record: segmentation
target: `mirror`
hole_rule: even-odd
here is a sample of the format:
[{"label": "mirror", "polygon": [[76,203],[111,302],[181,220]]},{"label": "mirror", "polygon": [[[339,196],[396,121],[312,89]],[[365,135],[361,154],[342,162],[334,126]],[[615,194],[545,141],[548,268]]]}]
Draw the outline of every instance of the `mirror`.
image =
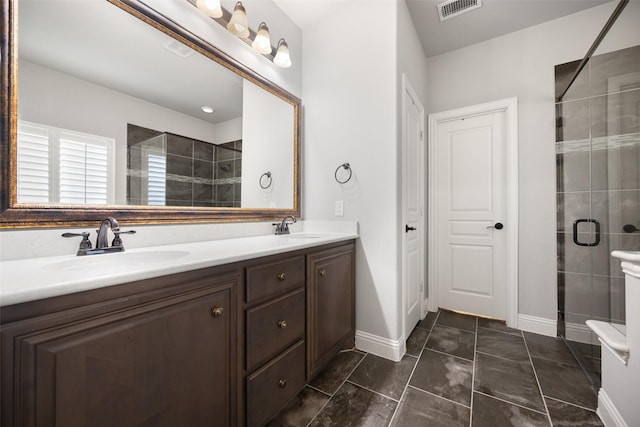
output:
[{"label": "mirror", "polygon": [[130,223],[268,220],[291,214],[299,216],[299,99],[238,64],[231,58],[136,0],[72,1],[18,0],[2,0],[9,8],[13,21],[3,21],[3,30],[13,44],[6,62],[3,47],[3,78],[11,90],[3,96],[3,120],[8,138],[3,140],[2,174],[9,178],[2,185],[0,227],[93,224],[108,214]]}]

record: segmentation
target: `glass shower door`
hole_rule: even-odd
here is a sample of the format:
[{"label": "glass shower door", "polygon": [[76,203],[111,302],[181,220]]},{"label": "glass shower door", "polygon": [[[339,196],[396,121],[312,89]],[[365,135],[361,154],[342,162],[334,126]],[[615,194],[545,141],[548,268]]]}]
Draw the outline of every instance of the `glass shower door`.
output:
[{"label": "glass shower door", "polygon": [[[585,325],[585,320],[596,319],[618,324],[624,331],[624,278],[618,261],[611,258],[610,252],[617,249],[640,250],[640,233],[632,232],[640,226],[639,198],[640,190],[639,168],[640,160],[640,46],[617,51],[594,55],[562,100],[556,105],[557,131],[558,271],[558,330],[590,376],[595,387],[599,386],[600,352],[598,339]],[[556,66],[556,84],[563,87],[563,80],[576,69],[577,62]]]}]

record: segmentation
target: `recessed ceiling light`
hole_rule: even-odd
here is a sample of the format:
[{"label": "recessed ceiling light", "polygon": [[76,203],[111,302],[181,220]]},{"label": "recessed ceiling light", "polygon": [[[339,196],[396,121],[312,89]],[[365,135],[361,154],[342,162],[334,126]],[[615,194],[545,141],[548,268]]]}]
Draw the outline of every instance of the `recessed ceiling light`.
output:
[{"label": "recessed ceiling light", "polygon": [[214,113],[215,109],[211,108],[213,107],[206,106],[202,106],[201,109],[202,111],[208,114],[210,114]]}]

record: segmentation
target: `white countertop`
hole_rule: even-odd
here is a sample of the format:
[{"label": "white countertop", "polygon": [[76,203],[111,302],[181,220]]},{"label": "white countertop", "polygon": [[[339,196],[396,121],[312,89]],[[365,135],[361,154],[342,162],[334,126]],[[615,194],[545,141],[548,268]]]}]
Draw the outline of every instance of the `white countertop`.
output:
[{"label": "white countertop", "polygon": [[358,234],[350,232],[304,232],[280,236],[271,235],[169,245],[154,247],[131,249],[121,253],[79,256],[71,255],[35,258],[0,262],[0,307],[29,301],[73,293],[145,279],[209,267],[333,243],[358,238]]}]

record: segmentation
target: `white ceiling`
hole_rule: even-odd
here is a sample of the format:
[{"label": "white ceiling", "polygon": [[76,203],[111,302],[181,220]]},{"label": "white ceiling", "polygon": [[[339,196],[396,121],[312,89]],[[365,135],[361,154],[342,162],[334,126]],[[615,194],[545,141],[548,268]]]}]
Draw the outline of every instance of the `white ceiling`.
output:
[{"label": "white ceiling", "polygon": [[[609,2],[610,0],[483,0],[483,7],[441,22],[438,17],[436,5],[445,0],[405,0],[407,4],[425,54],[429,57],[470,45],[555,19]],[[316,24],[330,14],[338,11],[340,7],[360,0],[274,0],[277,5],[303,30]]]}]

